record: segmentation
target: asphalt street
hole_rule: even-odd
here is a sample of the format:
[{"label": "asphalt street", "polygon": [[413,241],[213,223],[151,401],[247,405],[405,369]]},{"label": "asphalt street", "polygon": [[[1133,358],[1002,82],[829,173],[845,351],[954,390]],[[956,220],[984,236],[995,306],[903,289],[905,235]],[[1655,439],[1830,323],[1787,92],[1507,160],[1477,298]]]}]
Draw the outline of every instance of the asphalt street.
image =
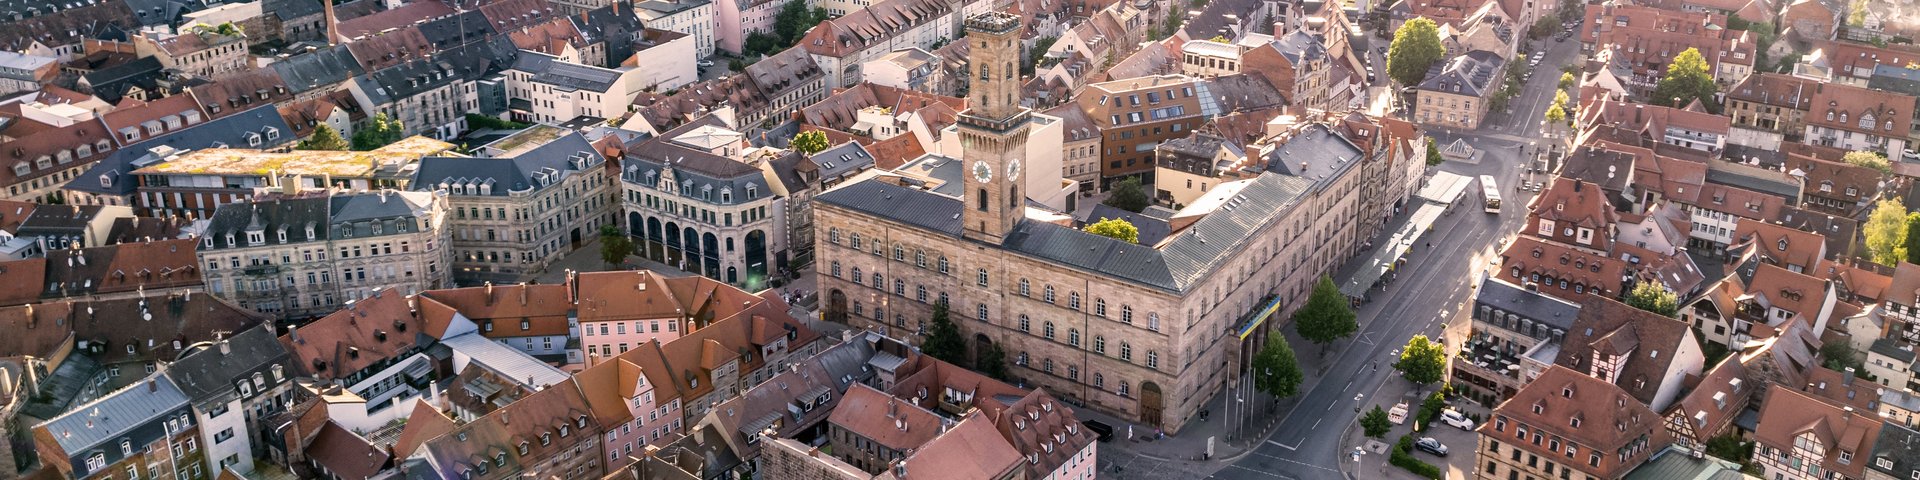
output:
[{"label": "asphalt street", "polygon": [[[1523,172],[1522,143],[1538,140],[1538,120],[1551,102],[1559,75],[1559,65],[1578,60],[1577,43],[1545,41],[1548,54],[1513,105],[1514,115],[1493,117],[1481,131],[1456,133],[1429,131],[1443,145],[1462,137],[1484,154],[1478,163],[1446,163],[1438,169],[1469,176],[1492,175],[1499,181],[1507,202],[1499,215],[1483,213],[1477,189],[1471,189],[1452,213],[1441,217],[1425,240],[1433,247],[1417,247],[1397,278],[1358,309],[1361,332],[1332,346],[1327,369],[1304,394],[1284,401],[1279,410],[1286,413],[1280,424],[1258,449],[1211,475],[1213,479],[1344,479],[1337,462],[1346,461],[1350,446],[1341,444],[1346,430],[1357,416],[1356,405],[1398,374],[1390,368],[1394,353],[1415,333],[1437,338],[1447,318],[1469,299],[1471,277],[1484,268],[1494,253],[1494,243],[1520,227],[1529,193],[1517,191]],[[1295,347],[1302,356],[1318,354],[1314,346]],[[1376,65],[1385,65],[1374,53]]]}]

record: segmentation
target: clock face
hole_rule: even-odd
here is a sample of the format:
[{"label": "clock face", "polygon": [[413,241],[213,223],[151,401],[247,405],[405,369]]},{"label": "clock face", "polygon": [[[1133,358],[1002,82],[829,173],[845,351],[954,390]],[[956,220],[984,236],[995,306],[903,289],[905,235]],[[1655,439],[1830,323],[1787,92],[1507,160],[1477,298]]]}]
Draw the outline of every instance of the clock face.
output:
[{"label": "clock face", "polygon": [[973,172],[976,179],[980,182],[990,182],[993,174],[993,169],[985,161],[976,161],[973,168]]},{"label": "clock face", "polygon": [[1007,175],[1009,180],[1016,180],[1019,178],[1020,170],[1020,162],[1018,159],[1014,159],[1009,162],[1007,169]]}]

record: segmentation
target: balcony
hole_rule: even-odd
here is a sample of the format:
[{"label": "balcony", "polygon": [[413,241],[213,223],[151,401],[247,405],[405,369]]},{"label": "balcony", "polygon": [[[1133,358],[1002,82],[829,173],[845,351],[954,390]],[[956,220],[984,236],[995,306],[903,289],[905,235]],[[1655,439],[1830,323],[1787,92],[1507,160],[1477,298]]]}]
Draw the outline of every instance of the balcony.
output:
[{"label": "balcony", "polygon": [[1508,348],[1498,345],[1496,341],[1475,338],[1465,343],[1456,360],[1456,368],[1464,368],[1467,364],[1490,375],[1505,377],[1512,380],[1520,380],[1520,357],[1509,352]]},{"label": "balcony", "polygon": [[253,265],[242,268],[242,275],[253,276],[271,275],[281,272],[278,266],[267,264],[269,265]]}]

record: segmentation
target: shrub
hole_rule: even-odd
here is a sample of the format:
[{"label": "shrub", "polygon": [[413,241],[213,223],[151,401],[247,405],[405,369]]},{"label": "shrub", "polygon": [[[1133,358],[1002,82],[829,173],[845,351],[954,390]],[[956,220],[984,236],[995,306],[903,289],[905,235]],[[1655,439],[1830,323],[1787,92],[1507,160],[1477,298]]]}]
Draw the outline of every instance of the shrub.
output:
[{"label": "shrub", "polygon": [[1442,479],[1442,472],[1439,467],[1421,460],[1414,456],[1412,452],[1414,441],[1412,435],[1405,435],[1400,438],[1391,451],[1389,459],[1390,464],[1425,478],[1437,480]]}]

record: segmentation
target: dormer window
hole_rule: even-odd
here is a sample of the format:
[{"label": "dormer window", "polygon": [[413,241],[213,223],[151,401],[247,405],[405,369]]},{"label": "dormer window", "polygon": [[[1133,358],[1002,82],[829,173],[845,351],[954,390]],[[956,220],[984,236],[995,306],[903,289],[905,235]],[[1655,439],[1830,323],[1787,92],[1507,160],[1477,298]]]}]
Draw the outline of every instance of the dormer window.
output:
[{"label": "dormer window", "polygon": [[250,132],[246,135],[246,139],[248,146],[257,147],[261,145],[262,139],[260,134]]},{"label": "dormer window", "polygon": [[277,231],[277,241],[281,243],[285,243],[288,241],[288,237],[287,233],[285,229],[281,229]]},{"label": "dormer window", "polygon": [[224,234],[225,239],[225,243],[230,246],[232,245],[236,245],[235,237],[232,233]]},{"label": "dormer window", "polygon": [[311,226],[307,226],[305,229],[306,240],[315,240],[315,229]]},{"label": "dormer window", "polygon": [[248,232],[249,245],[259,245],[264,244],[265,241],[264,232],[259,232]]}]

